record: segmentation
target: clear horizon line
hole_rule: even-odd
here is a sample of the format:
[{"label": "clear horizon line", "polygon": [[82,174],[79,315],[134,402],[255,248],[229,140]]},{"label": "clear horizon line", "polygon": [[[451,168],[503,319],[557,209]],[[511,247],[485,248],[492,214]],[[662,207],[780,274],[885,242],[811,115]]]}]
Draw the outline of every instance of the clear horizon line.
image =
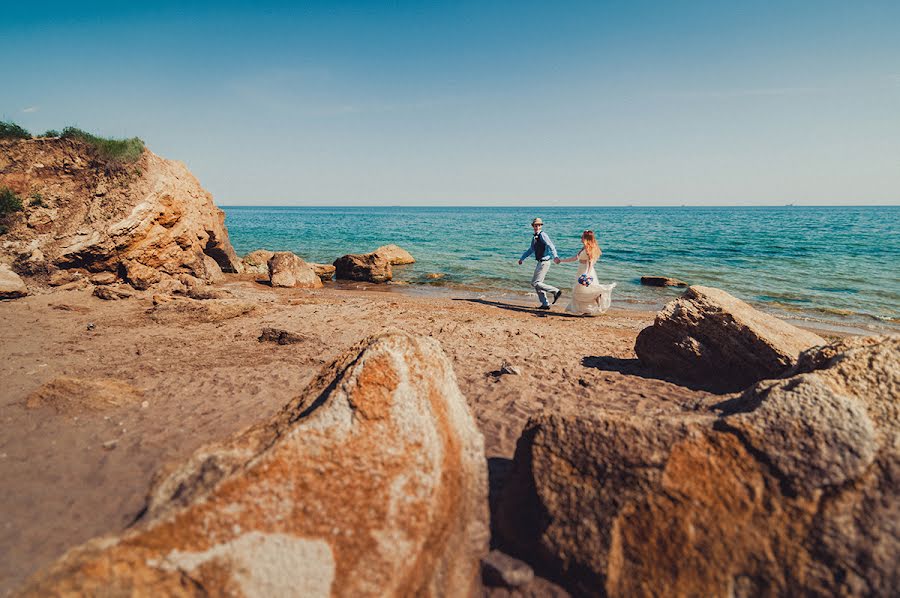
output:
[{"label": "clear horizon line", "polygon": [[534,208],[543,209],[566,208],[606,208],[669,207],[673,208],[694,207],[713,208],[748,207],[829,207],[840,208],[863,207],[900,207],[900,200],[896,203],[833,204],[793,203],[747,203],[725,204],[701,204],[689,203],[677,204],[667,203],[663,204],[625,203],[606,204],[602,205],[592,204],[568,204],[560,205],[538,204],[462,204],[450,203],[428,204],[358,203],[306,204],[261,204],[215,203],[219,207],[262,207],[266,208],[281,207],[326,208],[340,207],[379,208],[388,207],[427,208],[448,207],[471,208]]}]

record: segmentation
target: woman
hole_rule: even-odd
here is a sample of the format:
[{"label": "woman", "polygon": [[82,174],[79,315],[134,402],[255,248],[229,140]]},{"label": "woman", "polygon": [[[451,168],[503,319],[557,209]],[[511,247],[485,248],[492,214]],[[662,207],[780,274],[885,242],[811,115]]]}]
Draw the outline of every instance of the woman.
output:
[{"label": "woman", "polygon": [[580,262],[571,300],[565,311],[579,315],[596,315],[604,313],[610,307],[611,299],[611,293],[616,284],[602,285],[598,282],[594,266],[602,252],[597,242],[593,231],[587,230],[582,233],[581,239],[583,246],[575,256],[560,260],[564,262]]}]

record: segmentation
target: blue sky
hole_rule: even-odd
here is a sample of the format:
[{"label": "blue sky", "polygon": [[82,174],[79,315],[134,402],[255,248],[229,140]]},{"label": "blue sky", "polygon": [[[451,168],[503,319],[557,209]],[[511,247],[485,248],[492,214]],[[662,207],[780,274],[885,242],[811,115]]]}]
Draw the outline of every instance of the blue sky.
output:
[{"label": "blue sky", "polygon": [[439,205],[899,204],[900,193],[900,2],[823,2],[322,2],[257,5],[237,2],[189,3],[4,2],[0,31],[0,118],[16,121],[35,133],[72,124],[106,136],[140,136],[159,155],[184,161],[221,205],[329,205],[336,204]]}]

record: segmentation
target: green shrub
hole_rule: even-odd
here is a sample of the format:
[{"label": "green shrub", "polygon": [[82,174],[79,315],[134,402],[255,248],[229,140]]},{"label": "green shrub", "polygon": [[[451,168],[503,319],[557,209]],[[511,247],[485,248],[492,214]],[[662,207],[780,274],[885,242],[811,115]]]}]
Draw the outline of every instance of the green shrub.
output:
[{"label": "green shrub", "polygon": [[41,135],[41,137],[49,138],[50,137],[60,137],[61,135],[60,131],[54,130],[48,130]]},{"label": "green shrub", "polygon": [[3,217],[13,212],[19,211],[23,209],[22,201],[17,194],[7,187],[0,187],[0,217]]},{"label": "green shrub", "polygon": [[31,200],[29,203],[29,207],[48,207],[43,197],[40,193],[34,192],[31,196]]},{"label": "green shrub", "polygon": [[125,163],[132,163],[139,159],[144,149],[144,142],[136,137],[128,139],[115,139],[98,137],[74,127],[66,127],[62,132],[61,137],[65,139],[78,139],[88,144],[94,148],[102,159],[112,162]]},{"label": "green shrub", "polygon": [[29,132],[20,126],[12,122],[0,121],[0,139],[30,139],[31,135]]}]

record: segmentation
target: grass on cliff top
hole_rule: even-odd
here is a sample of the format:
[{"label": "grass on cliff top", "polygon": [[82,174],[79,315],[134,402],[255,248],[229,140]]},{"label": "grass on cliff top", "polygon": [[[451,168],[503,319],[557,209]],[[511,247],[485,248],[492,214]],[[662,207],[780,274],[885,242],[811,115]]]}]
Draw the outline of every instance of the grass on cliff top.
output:
[{"label": "grass on cliff top", "polygon": [[0,121],[0,139],[30,139],[32,136],[27,130],[17,124],[12,122]]},{"label": "grass on cliff top", "polygon": [[145,146],[143,141],[137,137],[125,139],[101,138],[74,127],[66,127],[60,136],[64,139],[78,139],[93,147],[104,160],[121,163],[132,163],[138,160],[143,152]]}]

